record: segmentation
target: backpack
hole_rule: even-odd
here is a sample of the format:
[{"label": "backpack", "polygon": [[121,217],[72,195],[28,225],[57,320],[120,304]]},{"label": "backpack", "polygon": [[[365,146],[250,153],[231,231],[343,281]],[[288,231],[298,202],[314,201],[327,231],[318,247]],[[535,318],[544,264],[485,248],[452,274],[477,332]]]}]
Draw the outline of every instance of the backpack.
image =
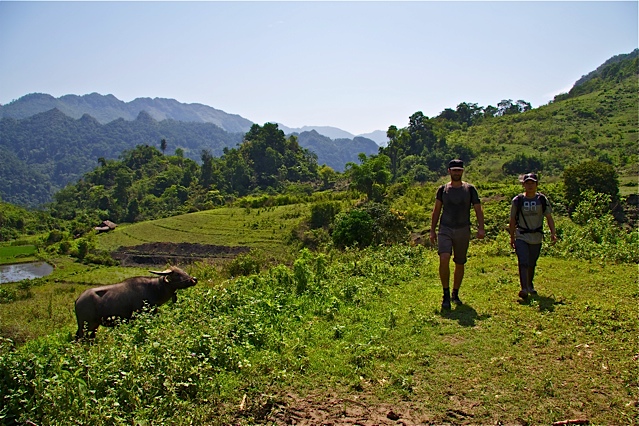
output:
[{"label": "backpack", "polygon": [[[530,229],[528,225],[524,216],[521,216],[526,226],[526,228],[519,226],[519,218],[523,205],[523,201],[525,196],[523,193],[517,195],[515,203],[516,203],[516,218],[517,226],[521,233],[543,233],[543,219],[542,222],[542,226],[534,229]],[[537,191],[536,196],[541,200],[542,208],[542,215],[545,216],[545,212],[547,208],[547,199],[545,195]]]}]

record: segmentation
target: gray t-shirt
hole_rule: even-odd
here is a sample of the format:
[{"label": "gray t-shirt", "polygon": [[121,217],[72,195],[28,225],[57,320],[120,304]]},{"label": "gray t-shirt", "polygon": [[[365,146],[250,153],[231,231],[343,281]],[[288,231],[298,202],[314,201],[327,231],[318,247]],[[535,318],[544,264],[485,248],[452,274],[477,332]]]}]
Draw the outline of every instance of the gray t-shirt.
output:
[{"label": "gray t-shirt", "polygon": [[[517,221],[517,227],[515,235],[516,239],[522,240],[529,244],[541,244],[543,239],[543,232],[521,232],[521,229],[527,229],[534,230],[543,226],[544,215],[552,213],[552,208],[545,195],[538,193],[534,197],[530,198],[524,196],[519,217]],[[517,218],[517,202],[518,196],[515,196],[511,203],[510,218]],[[544,213],[542,197],[546,198],[546,208]]]},{"label": "gray t-shirt", "polygon": [[473,185],[466,182],[462,182],[462,186],[458,187],[453,187],[450,182],[438,188],[436,199],[441,201],[443,206],[440,225],[456,229],[470,226],[470,209],[472,205],[481,203],[476,189]]}]

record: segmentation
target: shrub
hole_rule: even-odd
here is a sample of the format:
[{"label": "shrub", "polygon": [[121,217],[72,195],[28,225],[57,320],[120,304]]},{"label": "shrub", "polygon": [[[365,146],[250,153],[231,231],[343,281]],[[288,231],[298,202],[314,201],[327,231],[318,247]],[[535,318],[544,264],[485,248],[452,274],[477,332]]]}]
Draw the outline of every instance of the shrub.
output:
[{"label": "shrub", "polygon": [[403,214],[380,203],[370,202],[348,212],[338,215],[335,221],[335,228],[332,235],[334,244],[340,248],[356,246],[363,247],[373,245],[394,243],[406,241],[408,237],[407,223]]},{"label": "shrub", "polygon": [[229,277],[247,276],[259,273],[261,269],[265,264],[265,260],[262,252],[258,250],[252,250],[248,253],[239,255],[225,266],[225,271]]},{"label": "shrub", "polygon": [[554,245],[548,246],[548,253],[560,257],[569,257],[577,259],[610,261],[624,263],[639,263],[639,235],[635,232],[628,232],[618,226],[609,207],[609,195],[588,190],[583,193],[581,202],[577,205],[573,214],[573,220],[557,221],[557,232],[560,240]]},{"label": "shrub", "polygon": [[337,247],[342,248],[353,246],[365,247],[370,245],[373,241],[373,231],[374,221],[368,213],[363,211],[354,209],[348,212],[340,214],[336,219],[335,227],[332,236],[333,242]]},{"label": "shrub", "polygon": [[611,213],[610,205],[611,199],[610,195],[601,193],[597,193],[590,189],[589,189],[581,193],[581,200],[574,210],[572,216],[572,220],[579,225],[586,225],[590,220],[603,218],[606,215]]},{"label": "shrub", "polygon": [[575,166],[564,169],[563,178],[566,194],[566,198],[568,202],[569,211],[573,211],[575,207],[579,204],[581,193],[587,190],[591,190],[597,193],[608,194],[613,202],[618,201],[619,185],[618,175],[613,166],[609,164],[596,161],[587,161]]},{"label": "shrub", "polygon": [[334,219],[341,209],[340,204],[336,202],[319,202],[321,203],[316,203],[311,206],[311,210],[310,225],[312,229],[322,228],[322,227],[326,228],[332,223]]},{"label": "shrub", "polygon": [[54,230],[50,231],[45,242],[49,245],[62,241],[64,237],[64,234],[59,230]]},{"label": "shrub", "polygon": [[0,288],[0,304],[6,303],[10,303],[16,300],[18,300],[17,292],[15,290],[7,288]]},{"label": "shrub", "polygon": [[543,169],[543,161],[538,158],[533,156],[529,156],[525,154],[517,154],[514,158],[505,162],[502,166],[502,171],[506,174],[511,175],[529,172],[533,172],[538,171]]},{"label": "shrub", "polygon": [[408,237],[407,223],[403,213],[391,208],[384,204],[374,202],[365,204],[361,209],[369,214],[374,221],[373,236],[373,244],[389,244],[406,241]]},{"label": "shrub", "polygon": [[110,266],[115,266],[119,262],[112,258],[108,251],[94,250],[90,251],[92,252],[87,253],[83,260],[84,263],[90,264],[94,264]]}]

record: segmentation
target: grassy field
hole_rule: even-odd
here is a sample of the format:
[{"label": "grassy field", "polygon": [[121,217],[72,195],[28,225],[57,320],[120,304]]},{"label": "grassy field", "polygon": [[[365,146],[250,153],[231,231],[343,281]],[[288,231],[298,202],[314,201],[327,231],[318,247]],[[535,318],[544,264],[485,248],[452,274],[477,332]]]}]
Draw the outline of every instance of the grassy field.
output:
[{"label": "grassy field", "polygon": [[[378,407],[389,406],[400,416],[415,423],[544,424],[566,419],[585,418],[596,424],[637,424],[638,344],[636,265],[612,265],[541,257],[536,282],[540,296],[525,303],[517,299],[516,261],[513,255],[496,255],[492,244],[473,244],[461,296],[465,303],[449,312],[440,312],[441,290],[437,278],[437,253],[421,247],[400,246],[320,255],[302,253],[291,268],[280,266],[256,276],[225,280],[205,265],[195,265],[190,272],[203,278],[198,286],[181,293],[177,304],[164,305],[157,316],[143,316],[133,323],[113,329],[100,329],[94,345],[71,344],[75,328],[71,301],[89,282],[113,281],[124,277],[117,268],[84,269],[76,264],[60,265],[66,277],[62,283],[34,287],[35,297],[3,306],[3,336],[0,356],[5,373],[2,391],[11,401],[0,415],[17,415],[40,424],[239,424],[274,423],[298,411],[310,417],[330,412],[327,400],[354,401],[366,406],[370,416]],[[6,334],[7,315],[19,322],[25,318],[41,324],[41,337],[14,349]],[[21,392],[34,394],[19,405]]]},{"label": "grassy field", "polygon": [[36,255],[37,249],[35,245],[21,245],[19,246],[0,246],[0,265],[5,264],[11,264],[15,263],[28,262],[36,260]]},{"label": "grassy field", "polygon": [[[292,251],[288,236],[309,211],[306,204],[258,209],[226,208],[122,227],[97,237],[99,248],[108,249],[157,241],[249,246],[291,260],[248,277],[229,278],[222,266],[199,262],[184,268],[200,279],[197,286],[178,293],[178,302],[162,306],[157,315],[142,314],[136,320],[112,329],[101,328],[93,344],[72,342],[76,327],[72,301],[88,286],[118,282],[130,276],[149,275],[146,269],[83,265],[68,258],[53,259],[55,270],[48,278],[1,285],[0,290],[0,424],[17,424],[170,425],[327,424],[483,424],[545,424],[568,419],[587,419],[593,424],[638,424],[639,342],[637,264],[615,264],[597,256],[590,261],[541,256],[535,282],[540,295],[525,302],[518,299],[517,263],[504,237],[472,243],[461,296],[465,303],[449,312],[440,312],[441,292],[434,249],[408,245],[319,253]],[[425,220],[432,191],[426,191],[412,216]]]},{"label": "grassy field", "polygon": [[247,246],[267,250],[281,251],[286,245],[286,238],[304,216],[309,215],[309,206],[302,204],[284,206],[257,208],[242,208],[238,207],[222,208],[118,227],[113,231],[99,236],[98,242],[100,249],[113,250],[121,246],[131,246],[148,242],[184,242],[228,246]]}]

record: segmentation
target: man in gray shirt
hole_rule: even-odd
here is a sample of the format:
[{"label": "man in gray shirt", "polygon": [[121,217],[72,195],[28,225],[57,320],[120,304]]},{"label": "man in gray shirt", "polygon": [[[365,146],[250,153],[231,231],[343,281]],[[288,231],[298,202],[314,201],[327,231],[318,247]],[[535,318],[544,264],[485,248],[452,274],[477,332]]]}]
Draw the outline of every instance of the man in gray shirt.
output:
[{"label": "man in gray shirt", "polygon": [[[464,165],[462,160],[454,159],[449,162],[448,171],[452,181],[438,188],[435,204],[431,218],[430,242],[438,244],[439,264],[439,274],[443,289],[442,310],[449,310],[451,306],[451,295],[449,287],[450,275],[450,258],[454,254],[453,260],[455,264],[453,282],[452,301],[457,304],[463,304],[458,295],[464,274],[464,266],[467,260],[467,254],[470,238],[470,211],[471,205],[475,211],[478,225],[477,238],[481,239],[485,237],[483,209],[476,189],[472,184],[462,181]],[[441,220],[439,232],[435,232],[441,215]]]}]

